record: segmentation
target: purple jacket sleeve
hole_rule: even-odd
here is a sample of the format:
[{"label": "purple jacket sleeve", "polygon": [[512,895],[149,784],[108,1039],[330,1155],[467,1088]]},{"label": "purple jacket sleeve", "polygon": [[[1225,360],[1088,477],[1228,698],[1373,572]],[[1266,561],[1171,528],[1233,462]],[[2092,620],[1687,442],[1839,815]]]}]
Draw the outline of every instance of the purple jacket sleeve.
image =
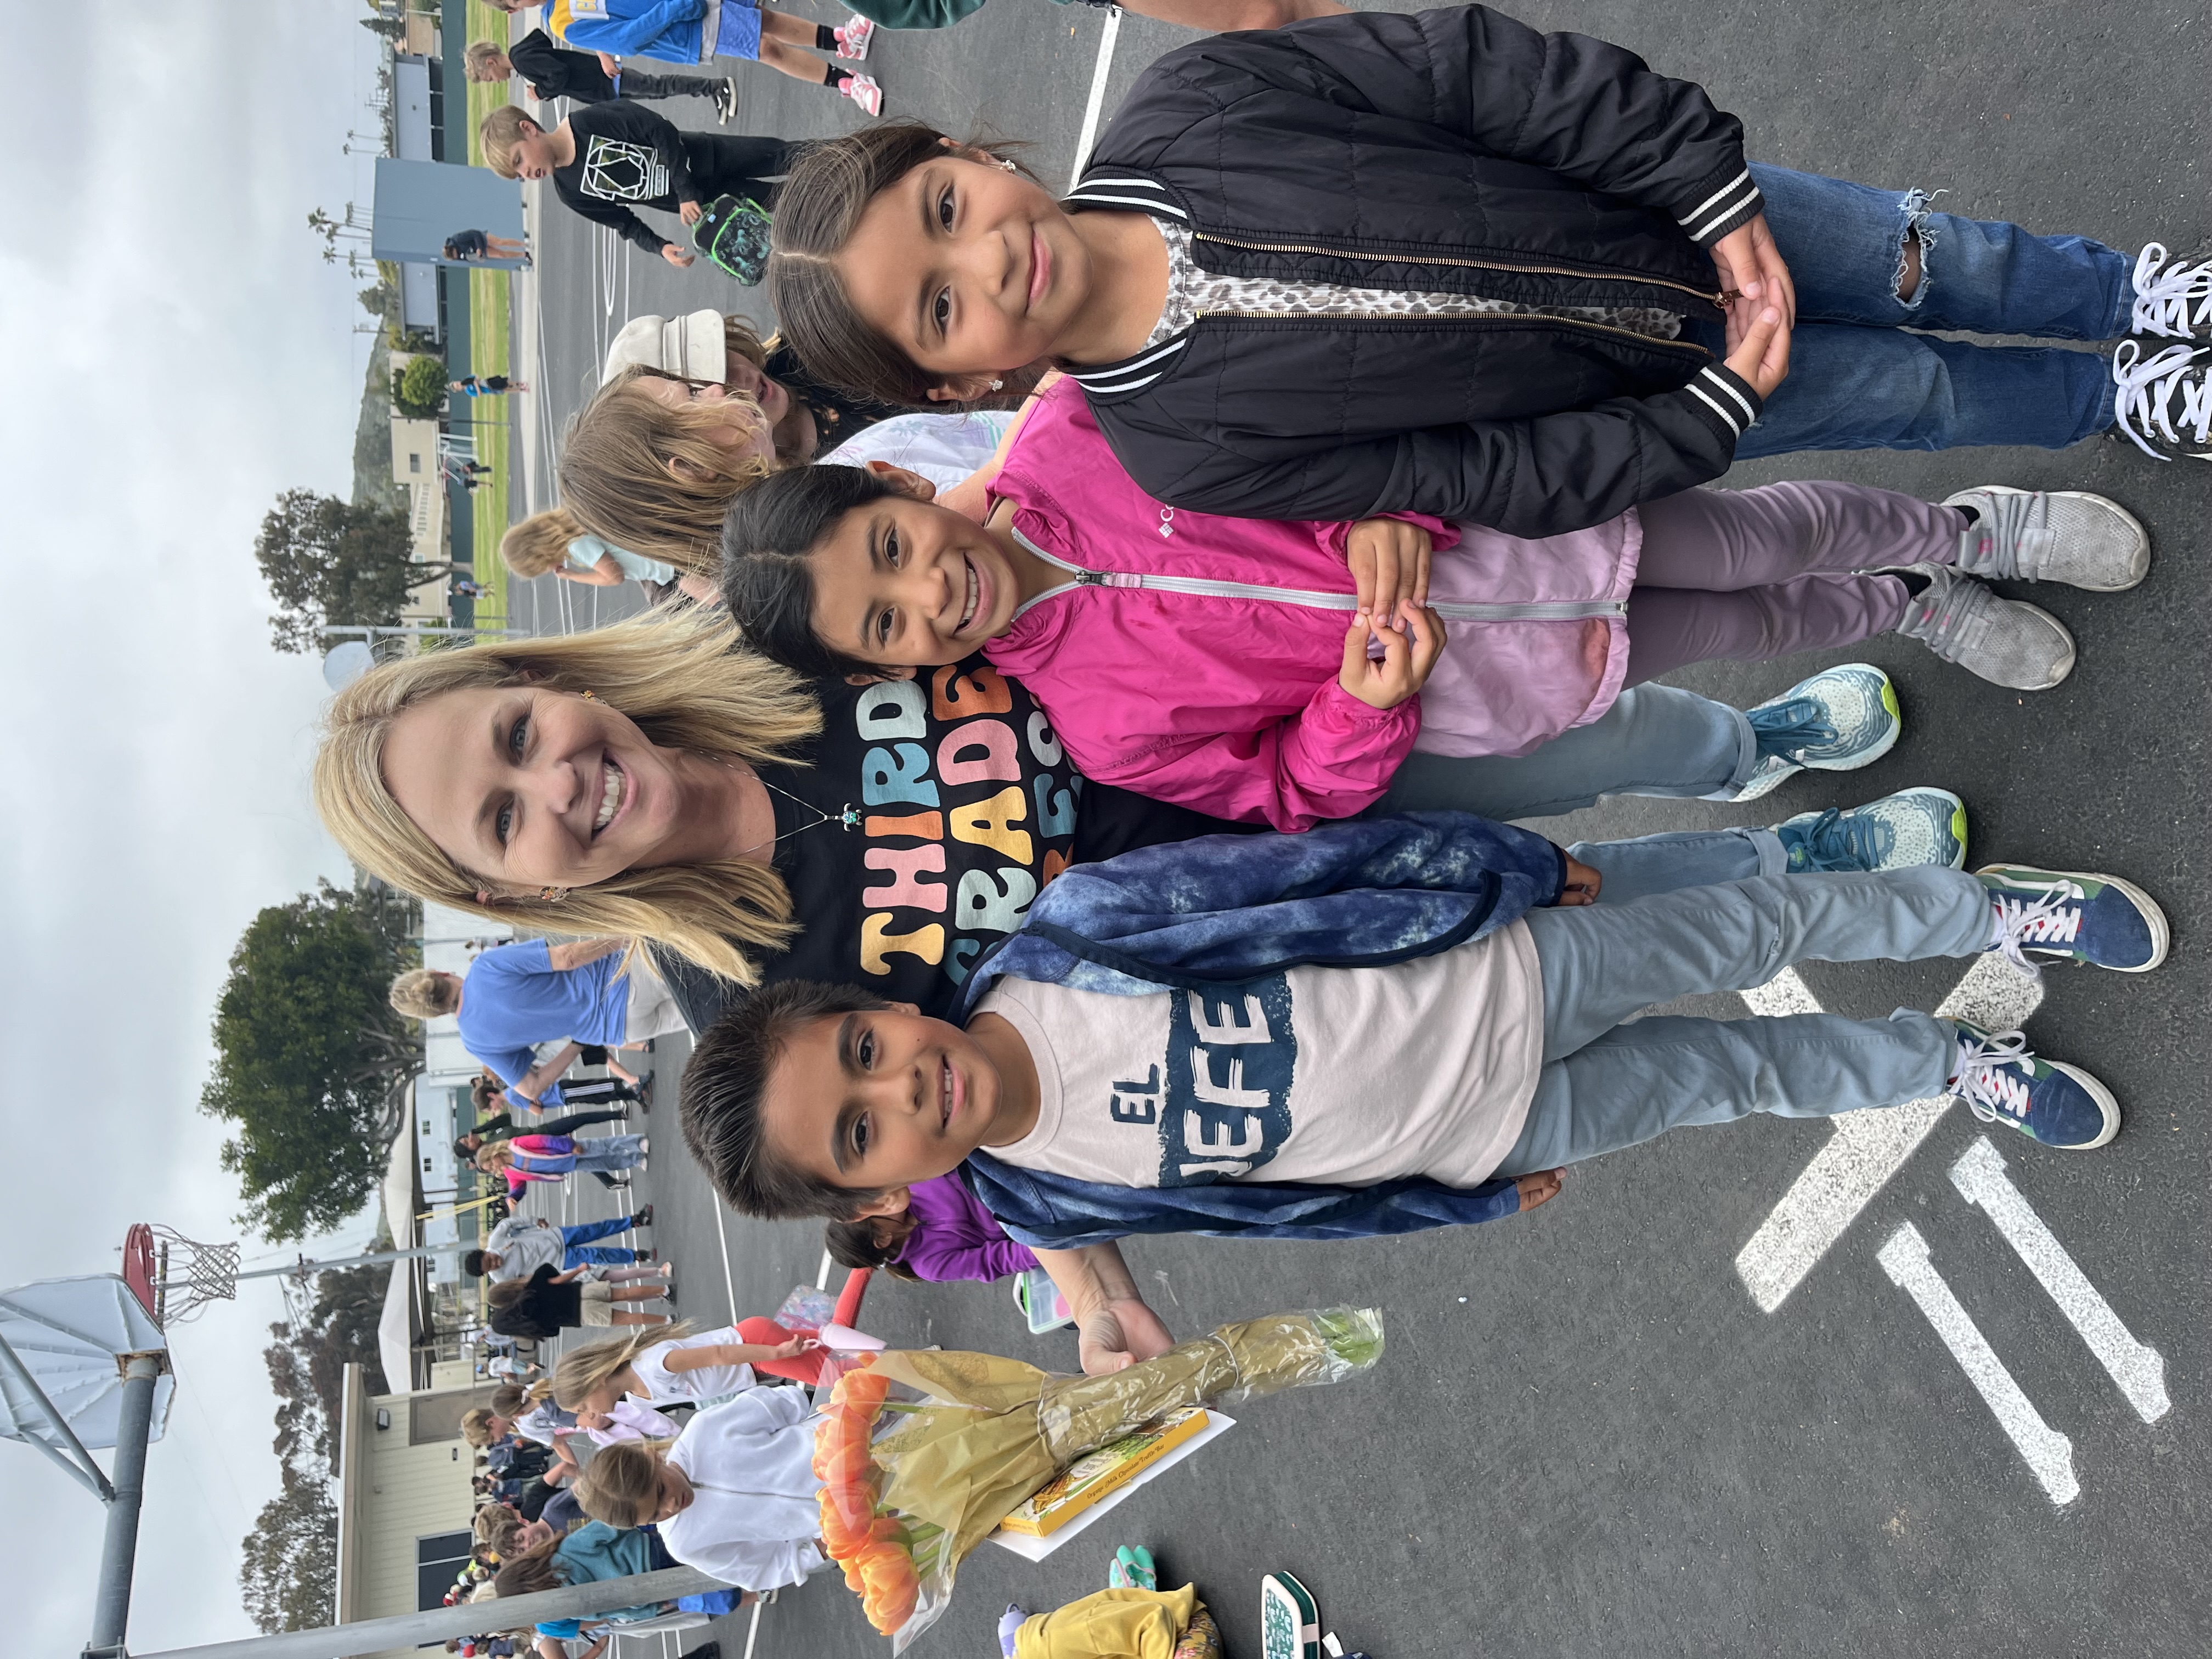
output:
[{"label": "purple jacket sleeve", "polygon": [[910,1189],[909,1202],[918,1222],[902,1254],[901,1263],[920,1278],[933,1282],[973,1280],[990,1282],[1038,1266],[1034,1251],[1008,1237],[997,1221],[954,1176],[917,1183]]}]

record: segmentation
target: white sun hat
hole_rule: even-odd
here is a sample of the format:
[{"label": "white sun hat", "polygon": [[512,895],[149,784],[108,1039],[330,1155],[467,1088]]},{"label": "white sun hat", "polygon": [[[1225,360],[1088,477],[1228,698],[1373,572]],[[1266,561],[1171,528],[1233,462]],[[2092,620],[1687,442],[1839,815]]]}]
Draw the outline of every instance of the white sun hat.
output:
[{"label": "white sun hat", "polygon": [[726,380],[726,356],[723,315],[709,307],[671,319],[651,313],[635,317],[624,325],[611,342],[604,365],[603,380],[611,380],[627,366],[640,365],[695,380],[720,382]]}]

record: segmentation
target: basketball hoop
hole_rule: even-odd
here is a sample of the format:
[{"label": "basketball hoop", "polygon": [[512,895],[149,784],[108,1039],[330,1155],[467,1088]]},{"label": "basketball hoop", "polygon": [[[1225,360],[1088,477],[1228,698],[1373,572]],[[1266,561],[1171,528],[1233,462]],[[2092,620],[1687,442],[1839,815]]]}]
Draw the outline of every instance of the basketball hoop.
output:
[{"label": "basketball hoop", "polygon": [[145,1229],[153,1253],[151,1283],[153,1296],[151,1310],[157,1323],[165,1329],[193,1318],[212,1301],[235,1299],[241,1255],[238,1243],[207,1244],[191,1240],[169,1227],[155,1224]]}]

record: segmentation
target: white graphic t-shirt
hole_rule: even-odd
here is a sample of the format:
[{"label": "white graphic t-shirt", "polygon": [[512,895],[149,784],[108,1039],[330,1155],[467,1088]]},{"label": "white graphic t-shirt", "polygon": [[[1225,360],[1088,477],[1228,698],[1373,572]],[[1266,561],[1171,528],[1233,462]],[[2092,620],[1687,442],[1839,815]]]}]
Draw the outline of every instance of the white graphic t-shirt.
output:
[{"label": "white graphic t-shirt", "polygon": [[1219,1179],[1359,1187],[1417,1175],[1464,1188],[1485,1181],[1519,1137],[1542,1059],[1542,992],[1536,955],[1527,927],[1517,922],[1461,947],[1388,967],[1345,969],[1305,966],[1219,991],[1120,997],[1005,977],[978,1006],[1008,1019],[1029,1045],[1040,1079],[1040,1115],[1030,1134],[990,1154],[1009,1164],[1091,1182],[1136,1188],[1185,1185]]},{"label": "white graphic t-shirt", "polygon": [[670,187],[670,171],[650,145],[593,135],[586,140],[580,187],[586,194],[605,200],[621,202],[648,202],[666,195]]}]

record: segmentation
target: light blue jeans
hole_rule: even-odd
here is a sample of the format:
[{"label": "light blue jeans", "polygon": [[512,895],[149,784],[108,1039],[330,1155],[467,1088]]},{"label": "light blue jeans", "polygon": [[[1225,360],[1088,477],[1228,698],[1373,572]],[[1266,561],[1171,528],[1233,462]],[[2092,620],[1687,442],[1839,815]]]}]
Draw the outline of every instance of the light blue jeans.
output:
[{"label": "light blue jeans", "polygon": [[577,1138],[574,1142],[574,1170],[580,1172],[614,1171],[630,1169],[643,1160],[646,1136],[640,1134],[613,1134],[589,1139]]},{"label": "light blue jeans", "polygon": [[[1625,690],[1600,720],[1563,733],[1525,757],[1465,758],[1414,752],[1407,755],[1384,795],[1362,816],[1429,810],[1458,810],[1502,821],[1561,815],[1589,806],[1607,793],[1692,799],[1728,793],[1747,780],[1759,763],[1757,733],[1747,713],[1678,687],[1644,684]],[[1704,879],[1727,879],[1759,871],[1737,870]]]},{"label": "light blue jeans", "polygon": [[1644,1142],[1674,1127],[1723,1123],[1756,1112],[1808,1118],[1899,1103],[1942,1092],[1957,1055],[1956,1026],[1924,1013],[1900,1010],[1886,1020],[1854,1020],[1824,1013],[1726,1021],[1668,1016],[1633,1018],[1641,1009],[1681,996],[1755,988],[1797,961],[1912,960],[1978,954],[1990,944],[1992,905],[1981,883],[1965,872],[1924,867],[1881,872],[1763,877],[1650,895],[1628,904],[1533,910],[1526,916],[1539,957],[1544,1000],[1544,1062],[1521,1137],[1497,1170],[1506,1176],[1560,1166]]}]

